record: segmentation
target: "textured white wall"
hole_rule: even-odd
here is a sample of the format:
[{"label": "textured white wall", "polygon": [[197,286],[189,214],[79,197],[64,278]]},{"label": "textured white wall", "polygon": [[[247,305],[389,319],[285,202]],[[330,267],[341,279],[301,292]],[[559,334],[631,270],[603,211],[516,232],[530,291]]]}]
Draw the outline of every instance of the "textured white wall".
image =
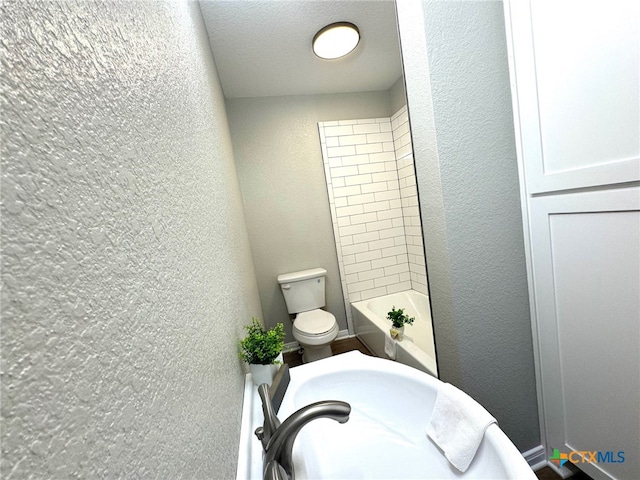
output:
[{"label": "textured white wall", "polygon": [[404,77],[402,74],[395,83],[391,87],[389,90],[390,102],[390,112],[398,112],[404,105],[405,107],[407,102],[406,97],[406,92],[404,82]]},{"label": "textured white wall", "polygon": [[166,1],[65,1],[4,1],[1,6],[2,104],[2,465],[3,478],[117,478],[231,478],[235,473],[244,376],[236,352],[237,341],[251,315],[261,315],[223,100],[197,3]]},{"label": "textured white wall", "polygon": [[367,93],[234,99],[226,100],[236,161],[263,310],[266,324],[284,323],[288,336],[287,341],[292,341],[291,324],[282,293],[276,280],[278,274],[320,266],[327,269],[326,290],[327,310],[335,315],[341,330],[347,328],[346,316],[337,259],[318,132],[318,122],[338,118],[363,118],[389,116],[389,97],[387,92],[367,92]]},{"label": "textured white wall", "polygon": [[502,1],[418,1],[398,3],[410,118],[415,133],[414,142],[417,178],[421,204],[440,378],[454,384],[474,397],[496,417],[501,427],[523,452],[540,444],[532,346],[517,170]]}]

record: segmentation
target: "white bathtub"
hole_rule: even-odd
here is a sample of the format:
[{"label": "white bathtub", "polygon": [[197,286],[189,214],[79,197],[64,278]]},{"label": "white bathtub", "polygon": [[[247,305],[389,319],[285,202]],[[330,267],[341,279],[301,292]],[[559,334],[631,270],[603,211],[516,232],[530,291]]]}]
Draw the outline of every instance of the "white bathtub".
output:
[{"label": "white bathtub", "polygon": [[[441,381],[429,375],[401,364],[369,356],[354,351],[290,369],[291,380],[277,415],[282,422],[295,411],[313,402],[324,400],[341,400],[350,403],[351,411],[349,421],[343,424],[324,418],[313,420],[302,428],[294,443],[293,454],[296,479],[350,479],[523,479],[536,480],[532,470],[514,445],[496,424],[489,426],[477,452],[467,471],[463,474],[453,467],[438,448],[426,435],[426,429]],[[237,480],[262,480],[262,446],[253,433],[263,420],[260,400],[250,379],[246,382]]]},{"label": "white bathtub", "polygon": [[387,314],[393,307],[401,308],[411,317],[415,317],[415,324],[405,326],[404,340],[397,343],[397,355],[395,360],[423,371],[437,377],[437,368],[430,309],[428,296],[413,290],[406,291],[362,301],[351,303],[353,321],[356,334],[361,341],[376,355],[383,358],[388,358],[384,351],[385,334],[389,332],[392,323],[386,319]]}]

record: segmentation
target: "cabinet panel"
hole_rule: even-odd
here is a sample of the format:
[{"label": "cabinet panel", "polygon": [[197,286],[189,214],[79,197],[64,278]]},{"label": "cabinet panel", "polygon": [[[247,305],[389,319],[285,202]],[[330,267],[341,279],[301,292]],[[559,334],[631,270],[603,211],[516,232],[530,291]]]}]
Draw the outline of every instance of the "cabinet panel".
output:
[{"label": "cabinet panel", "polygon": [[614,9],[609,2],[531,2],[511,2],[514,63],[523,156],[528,190],[531,194],[637,181],[640,175],[640,3],[613,0]]},{"label": "cabinet panel", "polygon": [[544,174],[550,174],[615,162],[626,159],[637,159],[640,155],[640,93],[638,89],[640,70],[638,7],[637,2],[626,2],[624,12],[617,11],[605,2],[543,2],[532,2],[533,42],[537,84]]},{"label": "cabinet panel", "polygon": [[[640,478],[640,293],[640,2],[623,0],[601,2],[530,0],[505,1],[509,58],[531,304],[540,410],[546,453],[550,457],[555,448],[574,457],[569,459],[595,479]],[[601,452],[600,462],[581,462],[574,452]]]},{"label": "cabinet panel", "polygon": [[640,188],[629,188],[569,194],[531,199],[532,261],[543,380],[543,399],[545,408],[548,448],[558,448],[562,451],[588,451],[613,452],[612,458],[617,459],[617,452],[624,452],[624,462],[579,463],[579,467],[596,478],[640,478],[640,388]]}]

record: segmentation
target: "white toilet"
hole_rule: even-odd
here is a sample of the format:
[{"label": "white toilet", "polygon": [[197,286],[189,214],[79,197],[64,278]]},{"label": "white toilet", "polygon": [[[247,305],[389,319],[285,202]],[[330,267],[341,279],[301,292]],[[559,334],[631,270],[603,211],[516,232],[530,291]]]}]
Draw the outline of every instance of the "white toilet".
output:
[{"label": "white toilet", "polygon": [[288,312],[292,314],[297,314],[293,322],[293,336],[304,349],[303,362],[306,363],[332,356],[330,344],[337,336],[339,329],[335,316],[322,309],[325,305],[325,280],[326,270],[322,268],[317,268],[279,275],[277,279],[284,296]]}]

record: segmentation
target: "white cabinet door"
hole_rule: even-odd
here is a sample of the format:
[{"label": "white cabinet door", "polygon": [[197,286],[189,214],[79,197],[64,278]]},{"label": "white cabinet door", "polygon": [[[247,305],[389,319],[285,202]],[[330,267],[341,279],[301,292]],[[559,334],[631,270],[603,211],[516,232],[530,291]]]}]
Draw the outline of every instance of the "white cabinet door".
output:
[{"label": "white cabinet door", "polygon": [[530,286],[533,335],[535,343],[541,422],[547,456],[556,449],[594,478],[640,478],[640,1],[512,0],[505,2],[505,12],[525,236]]},{"label": "white cabinet door", "polygon": [[596,463],[574,454],[572,459],[582,469],[595,478],[640,478],[640,331],[640,189],[636,187],[532,198],[530,202],[531,247],[542,385],[548,447],[565,452],[602,452],[604,461]]},{"label": "white cabinet door", "polygon": [[517,104],[513,106],[518,110],[528,194],[627,182],[640,180],[640,13],[640,2],[628,0],[561,0],[557,1],[541,0],[530,2],[519,0],[509,2],[512,42],[512,86],[517,92]]}]

